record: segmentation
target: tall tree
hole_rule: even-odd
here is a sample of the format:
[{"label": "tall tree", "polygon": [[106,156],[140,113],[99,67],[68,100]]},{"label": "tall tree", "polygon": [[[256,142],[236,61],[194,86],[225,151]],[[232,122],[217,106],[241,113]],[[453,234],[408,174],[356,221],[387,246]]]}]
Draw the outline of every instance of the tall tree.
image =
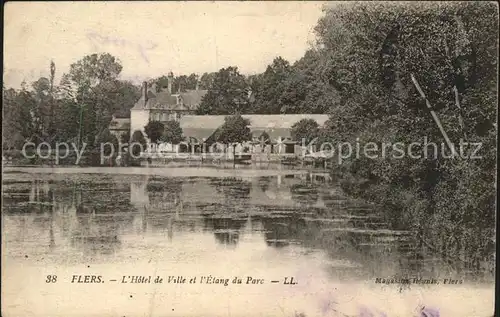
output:
[{"label": "tall tree", "polygon": [[304,142],[306,146],[314,140],[314,139],[319,137],[320,133],[320,128],[318,123],[313,119],[302,119],[294,124],[291,128],[291,135],[294,141]]},{"label": "tall tree", "polygon": [[[174,94],[179,92],[185,92],[188,90],[195,90],[197,86],[198,82],[198,75],[193,73],[188,76],[186,75],[181,75],[174,77],[172,85],[172,93]],[[165,75],[157,78],[151,81],[150,84],[155,84],[157,93],[164,91],[168,88],[168,84],[169,78]]]},{"label": "tall tree", "polygon": [[161,137],[161,141],[166,142],[172,144],[179,144],[184,139],[183,136],[183,132],[179,122],[174,120],[171,120],[164,123],[164,129],[163,133]]},{"label": "tall tree", "polygon": [[[97,140],[98,144],[103,146],[104,154],[108,156],[112,153],[118,153],[119,139],[118,141],[117,137],[110,132],[109,129],[105,129],[97,136]],[[103,145],[107,143],[110,143],[105,146]]]},{"label": "tall tree", "polygon": [[[272,64],[268,66],[265,72],[257,78],[253,80],[254,86],[252,89],[255,95],[255,100],[252,106],[251,112],[261,114],[276,114],[280,113],[283,106],[280,101],[280,97],[284,89],[289,76],[291,75],[292,70],[289,62],[281,57],[278,57],[273,60]],[[256,82],[256,81],[258,81],[258,87]]]},{"label": "tall tree", "polygon": [[233,154],[235,157],[235,149],[237,144],[240,143],[251,140],[252,136],[249,126],[251,122],[247,119],[245,119],[240,115],[232,115],[230,116],[226,116],[224,123],[217,131],[215,137],[217,141],[226,144],[231,144],[233,148]]},{"label": "tall tree", "polygon": [[36,107],[32,111],[34,118],[39,124],[39,128],[38,137],[43,141],[49,141],[50,137],[49,132],[49,127],[52,120],[51,111],[51,102],[52,102],[50,94],[50,80],[44,77],[41,77],[36,81],[32,83],[32,89],[31,93],[36,103]]},{"label": "tall tree", "polygon": [[110,121],[113,110],[113,100],[110,96],[110,92],[115,91],[115,81],[118,77],[122,69],[121,63],[113,56],[107,53],[100,54],[91,54],[71,65],[69,73],[64,78],[67,82],[67,87],[75,89],[71,92],[82,109],[82,120],[81,124],[82,136],[82,140],[87,142],[91,146],[95,145],[95,138],[103,129],[107,128]]},{"label": "tall tree", "polygon": [[212,72],[210,73],[205,73],[199,78],[200,82],[200,89],[204,89],[207,90],[211,88],[214,82],[216,76],[216,72]]},{"label": "tall tree", "polygon": [[160,139],[163,134],[165,128],[164,124],[158,121],[149,121],[147,125],[144,127],[146,135],[147,135],[150,140],[151,143],[157,143]]},{"label": "tall tree", "polygon": [[146,150],[147,142],[142,132],[138,130],[136,130],[132,135],[130,144],[129,149],[130,152],[133,156],[138,157],[142,151],[140,150],[144,151]]},{"label": "tall tree", "polygon": [[21,90],[16,95],[14,105],[19,108],[14,124],[24,140],[29,140],[36,143],[44,141],[43,132],[42,121],[36,98],[33,95],[27,88],[25,84],[23,84]]},{"label": "tall tree", "polygon": [[[4,150],[11,149],[21,149],[25,140],[27,135],[29,136],[31,132],[26,133],[23,129],[31,129],[31,117],[26,118],[27,113],[25,112],[24,105],[18,103],[19,99],[18,98],[19,93],[14,89],[7,89],[3,87],[4,94],[3,95],[3,105],[2,128],[2,146]],[[23,114],[28,121],[21,125]]]},{"label": "tall tree", "polygon": [[465,2],[449,3],[364,3],[346,3],[327,8],[316,29],[323,58],[323,74],[327,82],[340,94],[340,102],[330,109],[331,117],[328,127],[330,136],[335,139],[355,143],[359,138],[361,148],[369,141],[388,144],[399,142],[408,144],[426,137],[436,143],[445,142],[444,136],[426,107],[426,101],[417,89],[417,82],[448,136],[456,146],[463,137],[481,143],[485,149],[482,160],[456,158],[453,162],[437,153],[437,157],[416,160],[407,155],[399,159],[391,159],[387,156],[378,160],[351,157],[341,168],[345,177],[360,180],[355,183],[342,182],[344,189],[349,193],[385,206],[398,226],[414,229],[421,240],[433,241],[435,249],[452,258],[460,257],[468,265],[479,266],[479,262],[490,256],[484,250],[493,233],[495,194],[494,164],[496,156],[491,149],[495,148],[497,64],[498,8],[492,3]]}]

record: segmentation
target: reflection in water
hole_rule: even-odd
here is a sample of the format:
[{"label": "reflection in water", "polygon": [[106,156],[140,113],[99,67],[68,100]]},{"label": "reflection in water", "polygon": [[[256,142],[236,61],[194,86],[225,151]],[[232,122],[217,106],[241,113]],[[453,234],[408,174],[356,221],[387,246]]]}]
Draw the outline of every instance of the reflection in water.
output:
[{"label": "reflection in water", "polygon": [[265,217],[261,219],[265,232],[265,238],[268,246],[277,247],[282,247],[287,246],[291,243],[298,243],[306,227],[306,220],[296,215],[291,216]]},{"label": "reflection in water", "polygon": [[[79,176],[75,179],[53,179],[39,175],[26,175],[18,180],[5,180],[3,190],[4,222],[9,234],[5,236],[8,241],[7,253],[12,257],[22,257],[28,252],[55,261],[82,260],[110,262],[131,258],[133,253],[139,257],[155,246],[142,243],[147,238],[155,237],[169,243],[175,252],[183,252],[185,238],[205,239],[204,233],[212,234],[217,245],[237,249],[244,241],[259,249],[261,242],[269,249],[298,252],[297,259],[307,260],[307,252],[320,252],[333,263],[324,268],[331,275],[347,274],[354,278],[371,278],[375,276],[388,276],[398,273],[429,278],[445,271],[449,274],[451,266],[430,253],[415,239],[413,233],[393,230],[390,221],[372,207],[346,198],[328,174],[309,174],[245,179],[231,178],[171,178],[148,176],[123,177],[119,176]],[[455,273],[461,273],[455,265]],[[338,267],[343,262],[350,264]]]},{"label": "reflection in water", "polygon": [[205,230],[213,231],[215,237],[218,242],[223,245],[235,245],[238,243],[240,232],[246,221],[247,220],[242,219],[222,218],[217,218],[206,216],[204,216],[204,226]]}]

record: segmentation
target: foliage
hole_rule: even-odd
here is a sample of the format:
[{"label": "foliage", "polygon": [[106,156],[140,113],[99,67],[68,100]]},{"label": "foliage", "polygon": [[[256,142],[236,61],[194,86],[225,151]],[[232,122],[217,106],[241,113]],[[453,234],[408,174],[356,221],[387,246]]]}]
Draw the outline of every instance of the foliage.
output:
[{"label": "foliage", "polygon": [[327,112],[329,108],[335,106],[338,101],[339,97],[335,89],[331,87],[322,75],[324,60],[324,56],[317,50],[310,48],[302,58],[292,65],[280,57],[275,58],[271,65],[269,65],[263,74],[255,75],[249,78],[250,86],[254,95],[254,99],[248,110],[248,113],[263,114],[296,114],[300,113],[319,114],[323,114]]},{"label": "foliage", "polygon": [[206,90],[211,89],[213,83],[216,76],[216,72],[213,72],[209,73],[204,73],[200,78],[200,89],[204,89]]},{"label": "foliage", "polygon": [[121,134],[120,138],[120,142],[124,144],[128,144],[129,143],[131,139],[131,135],[129,130],[125,132],[126,133]]},{"label": "foliage", "polygon": [[120,117],[126,117],[130,115],[130,110],[140,95],[139,88],[127,81],[122,81],[117,78],[121,70],[121,65],[114,57],[108,54],[93,54],[85,57],[71,65],[69,73],[63,74],[59,85],[55,85],[54,81],[56,66],[54,62],[50,63],[50,78],[42,77],[27,86],[25,82],[20,90],[4,89],[4,111],[3,126],[5,147],[12,147],[20,149],[25,141],[29,140],[36,143],[47,142],[54,146],[56,142],[75,142],[80,132],[82,141],[87,143],[89,149],[97,143],[97,136],[107,128],[113,113]]},{"label": "foliage", "polygon": [[[195,90],[197,86],[198,79],[198,75],[193,73],[188,76],[182,75],[173,77],[172,88],[172,93],[182,92],[186,92],[188,90]],[[165,91],[168,87],[169,80],[168,76],[163,75],[152,82],[156,84],[156,92]]]},{"label": "foliage", "polygon": [[147,135],[150,140],[151,143],[157,143],[157,142],[161,137],[165,128],[164,124],[158,121],[149,121],[147,125],[144,127],[146,135]]},{"label": "foliage", "polygon": [[315,138],[319,137],[319,132],[320,128],[318,123],[313,119],[302,119],[297,122],[292,126],[291,131],[291,135],[293,140],[300,141],[304,140],[305,144],[311,143]]},{"label": "foliage", "polygon": [[490,246],[494,231],[495,192],[494,188],[495,154],[496,68],[497,26],[498,20],[496,6],[491,3],[369,3],[344,3],[327,9],[316,27],[323,63],[322,76],[339,95],[339,102],[329,110],[331,117],[324,132],[324,137],[337,141],[347,141],[354,145],[358,139],[362,148],[369,140],[378,144],[422,142],[424,136],[437,144],[445,142],[410,77],[415,76],[453,143],[459,144],[460,139],[483,144],[482,159],[445,158],[413,159],[408,156],[396,159],[389,155],[375,159],[365,157],[351,158],[339,167],[343,180],[343,187],[351,194],[384,206],[390,220],[415,231],[422,241],[432,241],[435,250],[445,257],[461,260],[465,266],[478,268],[491,254]]},{"label": "foliage", "polygon": [[291,74],[291,67],[288,61],[284,60],[282,57],[278,57],[273,60],[272,64],[268,66],[265,72],[259,77],[254,79],[252,90],[255,91],[255,100],[252,106],[252,112],[262,114],[274,114],[281,113],[283,106],[280,101],[283,90],[286,89],[287,80],[288,80]]},{"label": "foliage", "polygon": [[132,153],[134,156],[138,156],[140,154],[141,150],[145,150],[146,148],[147,142],[142,132],[137,130],[132,134],[131,141],[131,145],[129,149]]},{"label": "foliage", "polygon": [[197,114],[202,115],[208,114],[217,115],[231,115],[239,113],[245,113],[249,105],[247,84],[244,76],[239,73],[237,67],[228,67],[222,69],[215,74],[213,81],[207,94],[203,98],[201,104],[197,110]]},{"label": "foliage", "polygon": [[[381,205],[394,225],[415,232],[420,239],[433,242],[433,248],[443,256],[460,260],[468,267],[477,268],[490,260],[494,229],[496,149],[497,69],[498,8],[491,2],[426,3],[349,2],[326,7],[315,29],[319,42],[292,65],[281,57],[276,57],[263,73],[245,77],[234,67],[223,68],[217,72],[203,74],[200,78],[200,89],[208,89],[197,114],[226,115],[225,122],[218,130],[214,138],[223,143],[237,143],[252,139],[247,121],[239,115],[250,113],[260,114],[328,113],[330,118],[322,129],[307,121],[294,125],[293,136],[310,139],[318,135],[322,141],[358,143],[361,148],[371,141],[379,145],[386,144],[420,142],[425,135],[430,142],[440,144],[444,139],[412,81],[412,75],[417,80],[453,143],[458,144],[461,139],[482,144],[481,159],[443,158],[414,159],[407,156],[397,159],[388,155],[375,159],[351,156],[335,169],[342,179],[342,188],[350,194]],[[4,88],[3,148],[19,148],[26,139],[41,142],[49,138],[51,142],[75,138],[81,129],[83,142],[94,143],[105,135],[112,114],[118,112],[125,116],[139,97],[139,88],[118,79],[123,66],[110,54],[91,54],[73,64],[58,86],[54,87],[55,64],[51,64],[51,78],[42,78],[17,90]],[[173,123],[160,129],[154,129],[155,141],[160,137],[174,141],[183,132]],[[173,91],[196,88],[197,75],[174,77]],[[131,140],[146,146],[146,141],[141,131],[135,131]],[[159,90],[168,83],[164,75],[155,81]]]},{"label": "foliage", "polygon": [[250,123],[249,119],[245,119],[239,115],[234,115],[232,116],[226,116],[224,124],[220,127],[217,133],[216,138],[217,142],[228,144],[235,143],[240,143],[251,140],[252,135],[249,127]]},{"label": "foliage", "polygon": [[263,131],[259,137],[260,138],[258,138],[262,145],[263,144],[271,144],[272,141],[270,136],[269,135],[266,131]]},{"label": "foliage", "polygon": [[93,54],[86,56],[82,59],[70,65],[69,73],[64,78],[67,92],[75,99],[77,104],[83,108],[82,123],[82,141],[92,146],[96,144],[96,136],[100,134],[103,129],[107,128],[111,119],[112,115],[120,101],[115,100],[115,98],[122,95],[118,89],[119,83],[117,79],[122,69],[120,62],[110,54],[105,53],[103,54]]},{"label": "foliage", "polygon": [[[103,147],[104,153],[106,155],[110,155],[110,154],[113,150],[116,151],[118,150],[118,140],[115,135],[111,134],[112,133],[108,130],[110,129],[104,129],[97,137],[97,141],[99,145]],[[107,145],[112,143],[112,146]]]},{"label": "foliage", "polygon": [[173,144],[177,144],[183,141],[183,132],[179,122],[174,120],[173,120],[165,122],[163,133],[161,137],[161,141]]},{"label": "foliage", "polygon": [[9,144],[6,148],[13,147],[20,149],[25,141],[33,139],[37,142],[41,142],[38,139],[33,137],[39,133],[39,121],[36,112],[36,102],[31,94],[24,88],[18,92],[13,89],[4,90],[3,107],[3,121],[2,128],[3,142]]}]

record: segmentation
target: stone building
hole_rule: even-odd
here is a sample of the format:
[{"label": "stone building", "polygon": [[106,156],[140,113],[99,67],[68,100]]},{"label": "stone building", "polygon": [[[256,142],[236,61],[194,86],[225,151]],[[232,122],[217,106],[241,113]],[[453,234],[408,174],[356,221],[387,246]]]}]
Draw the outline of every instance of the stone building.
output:
[{"label": "stone building", "polygon": [[163,87],[158,93],[154,85],[148,86],[147,82],[144,82],[142,88],[142,95],[131,110],[130,125],[131,134],[137,130],[144,132],[144,128],[150,120],[164,122],[172,120],[178,120],[185,115],[194,115],[203,97],[208,91],[199,89],[190,90],[183,92],[179,91],[174,93],[172,90],[173,80],[174,78],[172,73],[168,74],[168,87]]}]

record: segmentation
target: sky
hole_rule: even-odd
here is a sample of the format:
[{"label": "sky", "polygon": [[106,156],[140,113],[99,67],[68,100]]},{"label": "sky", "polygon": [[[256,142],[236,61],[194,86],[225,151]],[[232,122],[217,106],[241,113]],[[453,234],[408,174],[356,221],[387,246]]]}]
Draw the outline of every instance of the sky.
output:
[{"label": "sky", "polygon": [[237,66],[242,74],[262,73],[275,57],[281,56],[291,62],[298,60],[315,40],[313,29],[322,14],[323,2],[176,2],[8,2],[4,8],[4,86],[18,88],[23,80],[30,83],[42,76],[49,77],[50,60],[56,63],[56,83],[60,80],[63,73],[68,72],[70,65],[89,54],[107,52],[118,58],[123,66],[121,78],[137,83],[166,74],[171,70],[175,75],[216,71],[226,66]]}]

